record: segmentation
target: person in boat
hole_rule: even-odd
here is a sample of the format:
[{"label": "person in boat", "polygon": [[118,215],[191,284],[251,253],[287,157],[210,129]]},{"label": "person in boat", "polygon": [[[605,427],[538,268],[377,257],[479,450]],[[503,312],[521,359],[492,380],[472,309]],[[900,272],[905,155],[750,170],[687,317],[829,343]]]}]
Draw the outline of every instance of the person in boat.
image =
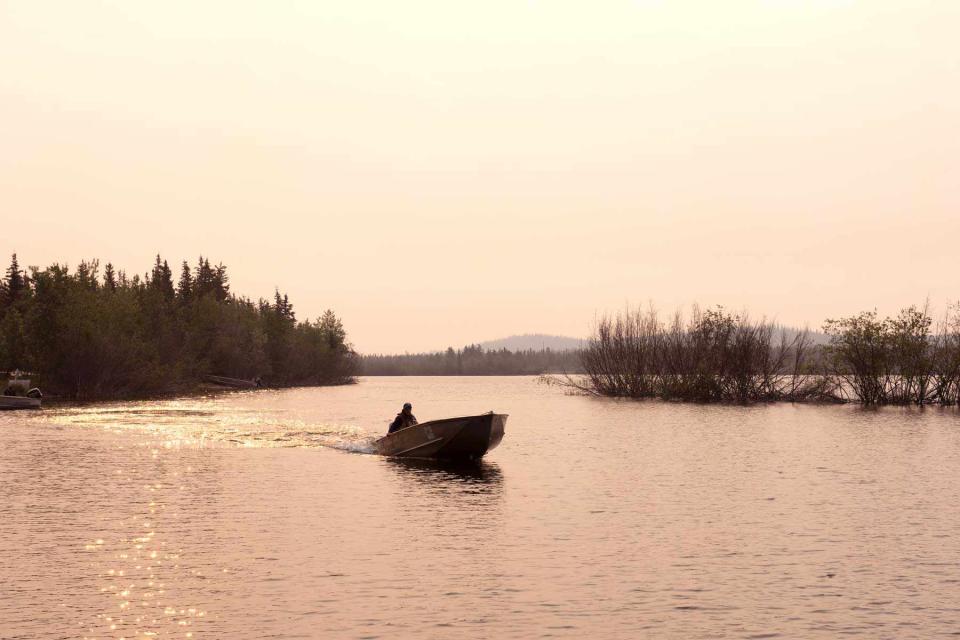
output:
[{"label": "person in boat", "polygon": [[388,434],[419,423],[412,413],[412,404],[408,402],[403,405],[401,413],[399,413],[389,427]]}]

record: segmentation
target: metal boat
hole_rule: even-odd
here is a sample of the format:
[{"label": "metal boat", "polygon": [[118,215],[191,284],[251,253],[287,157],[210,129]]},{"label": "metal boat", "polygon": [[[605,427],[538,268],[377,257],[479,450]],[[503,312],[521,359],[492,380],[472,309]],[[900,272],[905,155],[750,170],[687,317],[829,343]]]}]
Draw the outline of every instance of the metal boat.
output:
[{"label": "metal boat", "polygon": [[0,395],[0,410],[25,409],[40,409],[42,401],[40,398],[20,396],[8,396]]},{"label": "metal boat", "polygon": [[379,454],[392,457],[437,459],[448,460],[477,460],[498,445],[503,437],[507,414],[482,413],[482,415],[450,418],[426,422],[410,426],[386,435],[374,443],[375,451]]},{"label": "metal boat", "polygon": [[0,378],[0,410],[15,409],[41,409],[42,395],[39,389],[31,387],[31,379],[23,377],[26,375],[18,370],[9,373]]},{"label": "metal boat", "polygon": [[248,380],[215,375],[204,375],[203,380],[207,382],[221,386],[234,388],[249,389],[262,388],[262,383],[259,377]]}]

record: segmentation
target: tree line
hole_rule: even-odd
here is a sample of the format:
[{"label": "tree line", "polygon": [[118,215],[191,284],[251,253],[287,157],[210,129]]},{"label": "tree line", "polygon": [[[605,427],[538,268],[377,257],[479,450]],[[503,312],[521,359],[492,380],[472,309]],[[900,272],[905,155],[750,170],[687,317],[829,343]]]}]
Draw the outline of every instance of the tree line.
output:
[{"label": "tree line", "polygon": [[630,310],[602,317],[581,356],[584,373],[580,378],[567,377],[564,383],[586,393],[604,396],[707,402],[810,401],[857,402],[865,404],[960,405],[960,313],[953,307],[935,326],[928,307],[910,306],[892,317],[882,318],[874,311],[826,321],[823,328],[830,342],[816,345],[809,331],[790,331],[764,319],[752,320],[747,314],[730,312],[720,307],[704,310],[695,306],[688,317],[678,311],[665,322],[655,310]]},{"label": "tree line", "polygon": [[539,375],[547,373],[575,373],[581,371],[579,357],[576,351],[558,351],[549,349],[512,351],[506,349],[486,350],[480,345],[469,345],[457,350],[451,347],[443,352],[396,355],[365,355],[361,357],[361,371],[366,375],[400,376],[405,375],[424,375],[445,376],[468,375]]},{"label": "tree line", "polygon": [[139,396],[191,390],[206,373],[246,379],[260,377],[267,386],[338,384],[352,381],[358,361],[340,319],[329,309],[316,321],[298,321],[288,296],[276,291],[273,300],[254,300],[231,293],[226,266],[201,257],[193,267],[183,261],[177,281],[168,263],[158,255],[150,272],[130,275],[107,262],[101,273],[99,260],[83,261],[73,271],[61,264],[22,270],[15,254],[0,284],[0,369],[38,372],[45,391],[64,396],[84,399]]}]

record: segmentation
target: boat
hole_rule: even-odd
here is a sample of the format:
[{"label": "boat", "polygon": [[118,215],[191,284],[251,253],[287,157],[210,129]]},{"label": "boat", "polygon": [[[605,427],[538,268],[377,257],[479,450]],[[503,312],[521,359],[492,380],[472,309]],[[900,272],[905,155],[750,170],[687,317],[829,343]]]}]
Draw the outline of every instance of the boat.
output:
[{"label": "boat", "polygon": [[430,421],[409,426],[384,436],[374,443],[374,449],[378,454],[391,457],[451,460],[478,460],[488,452],[498,446],[503,437],[507,415],[490,412],[480,415],[450,418]]},{"label": "boat", "polygon": [[21,396],[10,396],[0,395],[0,410],[31,409],[40,409],[42,401],[41,398]]},{"label": "boat", "polygon": [[249,380],[233,378],[224,376],[212,375],[203,375],[203,380],[217,385],[235,388],[243,388],[250,389],[262,387],[262,383],[259,377]]},{"label": "boat", "polygon": [[31,379],[23,377],[27,375],[18,370],[9,373],[6,379],[0,379],[0,410],[21,409],[40,409],[42,402],[42,394],[39,389],[31,386]]}]

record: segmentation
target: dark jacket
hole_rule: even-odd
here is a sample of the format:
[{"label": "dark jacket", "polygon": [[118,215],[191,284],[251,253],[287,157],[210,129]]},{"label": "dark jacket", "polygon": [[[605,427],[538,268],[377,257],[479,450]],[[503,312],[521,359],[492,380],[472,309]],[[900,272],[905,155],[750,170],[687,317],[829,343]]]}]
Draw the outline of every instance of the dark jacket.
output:
[{"label": "dark jacket", "polygon": [[388,433],[392,433],[406,427],[418,424],[418,421],[412,413],[406,415],[401,412],[396,417],[389,427]]}]

